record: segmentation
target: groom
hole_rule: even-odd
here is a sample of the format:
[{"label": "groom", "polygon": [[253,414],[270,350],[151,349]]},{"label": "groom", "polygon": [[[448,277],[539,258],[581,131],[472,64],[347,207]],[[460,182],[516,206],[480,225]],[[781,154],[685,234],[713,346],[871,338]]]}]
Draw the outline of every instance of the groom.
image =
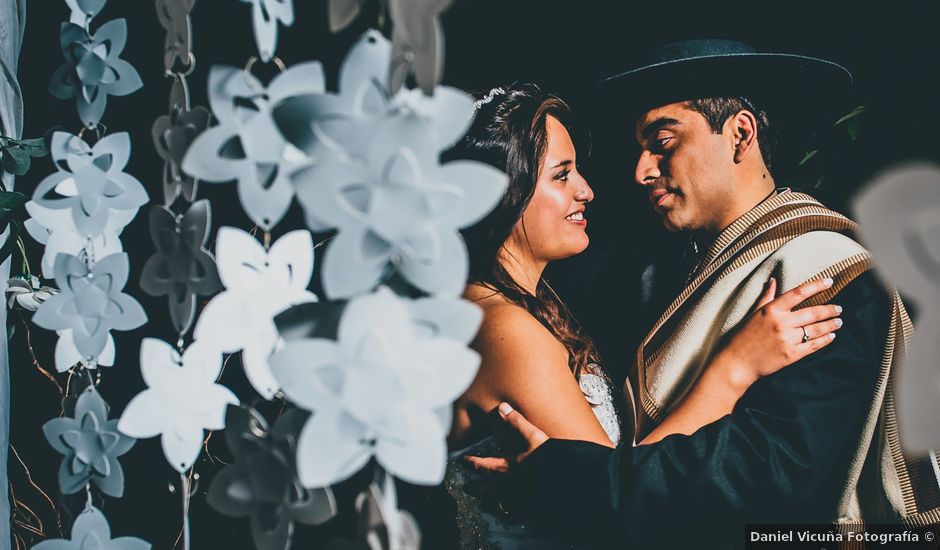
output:
[{"label": "groom", "polygon": [[[847,92],[852,78],[839,64],[796,55],[759,54],[745,44],[720,40],[696,40],[657,49],[649,63],[603,82],[620,102],[633,101],[636,138],[642,150],[634,175],[669,230],[694,232],[700,253],[684,288],[643,340],[624,390],[632,407],[633,440],[612,449],[586,442],[549,439],[504,403],[499,414],[525,436],[530,448],[509,469],[518,509],[582,542],[620,541],[632,548],[736,546],[745,539],[744,523],[835,523],[837,532],[862,531],[865,523],[902,523],[914,527],[940,523],[940,497],[933,462],[907,460],[900,450],[891,384],[911,326],[899,297],[880,286],[870,270],[870,254],[855,241],[856,224],[804,194],[776,188],[771,172],[774,114],[800,112]],[[732,413],[690,435],[670,436],[654,444],[637,446],[689,390],[726,336],[741,322],[771,276],[781,293],[811,279],[834,278],[833,287],[804,304],[829,302],[843,307],[843,325],[832,344],[750,387]],[[500,459],[480,459],[477,467],[489,470]],[[797,104],[800,97],[812,97],[811,103]],[[794,334],[795,347],[806,337]]]}]

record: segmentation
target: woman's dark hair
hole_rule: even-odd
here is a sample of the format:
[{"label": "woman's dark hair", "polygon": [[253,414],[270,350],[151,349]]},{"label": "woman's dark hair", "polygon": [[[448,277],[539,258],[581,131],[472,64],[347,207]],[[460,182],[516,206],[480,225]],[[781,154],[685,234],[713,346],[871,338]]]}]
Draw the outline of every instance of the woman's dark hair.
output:
[{"label": "woman's dark hair", "polygon": [[509,301],[526,309],[562,343],[569,355],[569,366],[577,378],[587,365],[599,359],[594,344],[575,320],[565,304],[544,279],[540,279],[534,296],[513,279],[499,260],[499,253],[532,198],[547,145],[546,119],[550,114],[571,131],[570,109],[564,101],[531,84],[508,87],[505,92],[488,94],[480,101],[474,121],[465,138],[443,156],[443,160],[469,159],[484,162],[505,172],[509,177],[508,189],[492,212],[481,221],[463,231],[470,258],[470,282],[479,284],[501,294]]}]

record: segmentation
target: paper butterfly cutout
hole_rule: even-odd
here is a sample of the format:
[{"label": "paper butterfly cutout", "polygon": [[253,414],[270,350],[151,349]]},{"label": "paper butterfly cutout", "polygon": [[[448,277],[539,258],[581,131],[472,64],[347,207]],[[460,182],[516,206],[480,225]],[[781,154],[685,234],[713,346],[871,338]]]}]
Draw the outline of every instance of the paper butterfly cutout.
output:
[{"label": "paper butterfly cutout", "polygon": [[291,409],[280,416],[270,431],[265,421],[256,411],[230,406],[227,411],[225,437],[228,445],[235,458],[235,463],[223,469],[214,477],[207,496],[208,504],[225,515],[237,517],[249,516],[255,548],[266,550],[283,550],[289,547],[295,521],[312,525],[322,524],[336,515],[337,507],[332,491],[328,488],[305,489],[297,478],[295,462],[297,436],[309,415],[297,409]]},{"label": "paper butterfly cutout", "polygon": [[130,94],[142,87],[142,82],[135,68],[119,57],[125,47],[127,35],[127,26],[124,18],[104,23],[93,36],[82,27],[73,23],[63,23],[60,34],[60,45],[66,61],[53,75],[49,89],[52,95],[61,99],[76,98],[80,118],[86,126],[93,126],[98,123],[105,110],[108,95],[121,96]]},{"label": "paper butterfly cutout", "polygon": [[918,313],[916,328],[897,380],[899,427],[906,450],[913,453],[937,447],[940,442],[940,369],[936,363],[940,353],[940,233],[940,166],[913,162],[890,169],[877,177],[854,198],[852,208],[859,222],[866,246],[871,249],[878,272],[907,299],[912,300]]},{"label": "paper butterfly cutout", "polygon": [[156,120],[151,130],[154,144],[159,156],[165,161],[163,178],[164,188],[164,204],[170,206],[178,195],[182,195],[186,201],[192,202],[195,189],[195,179],[182,170],[181,166],[185,154],[197,136],[204,132],[209,126],[211,115],[203,106],[190,107],[186,84],[184,78],[176,78],[173,84],[170,96],[169,115],[163,115]]},{"label": "paper butterfly cutout", "polygon": [[108,405],[91,385],[78,398],[73,418],[64,417],[51,419],[42,427],[46,438],[55,450],[64,455],[59,471],[59,484],[62,494],[71,494],[79,491],[91,480],[104,494],[117,498],[123,496],[124,484],[124,472],[117,458],[130,450],[136,440],[119,432],[116,427],[119,420],[108,420]]},{"label": "paper butterfly cutout", "polygon": [[241,350],[246,376],[254,388],[266,399],[272,399],[280,387],[270,371],[267,358],[279,346],[279,337],[274,321],[274,316],[291,305],[317,300],[317,296],[307,290],[313,271],[313,243],[309,232],[303,230],[293,231],[281,237],[266,252],[259,242],[244,231],[229,227],[221,227],[218,232],[216,246],[216,259],[220,277],[226,289],[211,300],[201,312],[194,331],[194,339],[225,353],[232,353]]},{"label": "paper butterfly cutout", "polygon": [[208,239],[211,222],[211,209],[208,200],[201,200],[193,204],[184,215],[178,216],[163,207],[154,206],[150,214],[150,232],[157,251],[145,264],[141,277],[140,285],[144,291],[153,296],[168,296],[171,320],[179,335],[187,332],[195,315],[196,295],[211,295],[222,287],[213,257],[204,247]]},{"label": "paper butterfly cutout", "polygon": [[268,230],[280,220],[289,207],[294,191],[290,178],[292,173],[311,162],[305,154],[287,142],[272,120],[271,110],[285,99],[297,95],[322,93],[326,87],[321,65],[316,61],[296,65],[276,76],[266,88],[253,76],[238,68],[219,66],[212,67],[209,77],[209,97],[212,110],[220,123],[198,136],[185,155],[182,166],[186,173],[205,181],[218,182],[237,180],[239,197],[244,208],[252,220],[264,230]]},{"label": "paper butterfly cutout", "polygon": [[192,466],[202,449],[204,430],[217,430],[225,427],[225,411],[228,404],[238,405],[238,399],[228,388],[215,382],[222,369],[222,355],[197,341],[188,347],[181,358],[177,350],[161,340],[146,337],[141,344],[141,372],[148,388],[135,396],[127,406],[117,427],[121,432],[139,439],[160,435],[165,456],[172,467],[182,473]]},{"label": "paper butterfly cutout", "polygon": [[129,265],[127,254],[121,253],[105,257],[89,269],[84,262],[75,256],[60,254],[56,257],[55,276],[60,292],[42,304],[32,319],[37,325],[52,330],[71,329],[75,347],[84,357],[97,356],[104,350],[110,330],[132,330],[144,324],[147,318],[141,305],[132,297],[121,292],[127,281]]},{"label": "paper butterfly cutout", "polygon": [[389,472],[411,483],[430,485],[442,482],[446,459],[445,430],[434,411],[450,404],[469,386],[477,370],[479,356],[460,341],[416,333],[406,303],[384,288],[375,293],[358,297],[349,302],[340,322],[336,341],[319,338],[292,339],[270,358],[271,370],[290,401],[314,413],[303,429],[298,444],[298,475],[306,487],[322,487],[344,480],[364,466],[373,455]]},{"label": "paper butterfly cutout", "polygon": [[[92,147],[76,136],[65,132],[54,132],[50,150],[58,171],[48,176],[37,186],[32,199],[40,206],[52,209],[69,209],[78,235],[82,237],[94,237],[100,235],[110,224],[112,228],[117,225],[110,219],[114,216],[124,217],[118,211],[136,210],[148,201],[148,196],[139,180],[123,171],[130,157],[130,138],[127,132],[112,134],[104,137]],[[58,228],[67,227],[60,223]]]},{"label": "paper butterfly cutout", "polygon": [[88,506],[76,519],[72,527],[71,539],[52,539],[43,541],[34,546],[32,550],[150,550],[151,546],[147,541],[134,537],[127,537],[111,538],[111,530],[106,518],[98,509]]}]

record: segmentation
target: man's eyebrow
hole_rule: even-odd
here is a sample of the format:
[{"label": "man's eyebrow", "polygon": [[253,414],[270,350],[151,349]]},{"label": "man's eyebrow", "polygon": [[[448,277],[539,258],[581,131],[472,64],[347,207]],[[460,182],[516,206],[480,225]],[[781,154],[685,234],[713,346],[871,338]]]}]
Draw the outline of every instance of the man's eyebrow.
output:
[{"label": "man's eyebrow", "polygon": [[661,117],[654,120],[645,126],[641,133],[641,138],[645,140],[651,135],[660,129],[666,127],[678,126],[682,123],[676,119],[668,117]]},{"label": "man's eyebrow", "polygon": [[572,160],[564,160],[549,168],[550,169],[554,169],[559,167],[568,165],[572,164]]}]

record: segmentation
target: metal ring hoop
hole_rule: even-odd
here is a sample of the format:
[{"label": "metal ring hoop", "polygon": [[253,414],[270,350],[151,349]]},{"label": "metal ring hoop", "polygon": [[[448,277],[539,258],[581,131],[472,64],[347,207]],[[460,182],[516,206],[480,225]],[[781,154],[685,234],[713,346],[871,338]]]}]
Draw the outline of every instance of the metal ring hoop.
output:
[{"label": "metal ring hoop", "polygon": [[187,63],[184,65],[185,71],[181,72],[170,69],[165,69],[165,76],[170,77],[179,78],[188,76],[192,74],[195,68],[196,63],[196,59],[194,53],[189,50]]},{"label": "metal ring hoop", "polygon": [[[244,68],[245,78],[246,82],[250,88],[257,92],[261,92],[254,83],[251,72],[253,67],[260,59],[256,56],[252,55],[248,60]],[[287,68],[282,59],[277,56],[273,56],[271,60],[267,63],[273,63],[277,68],[279,73],[283,73]]]}]

